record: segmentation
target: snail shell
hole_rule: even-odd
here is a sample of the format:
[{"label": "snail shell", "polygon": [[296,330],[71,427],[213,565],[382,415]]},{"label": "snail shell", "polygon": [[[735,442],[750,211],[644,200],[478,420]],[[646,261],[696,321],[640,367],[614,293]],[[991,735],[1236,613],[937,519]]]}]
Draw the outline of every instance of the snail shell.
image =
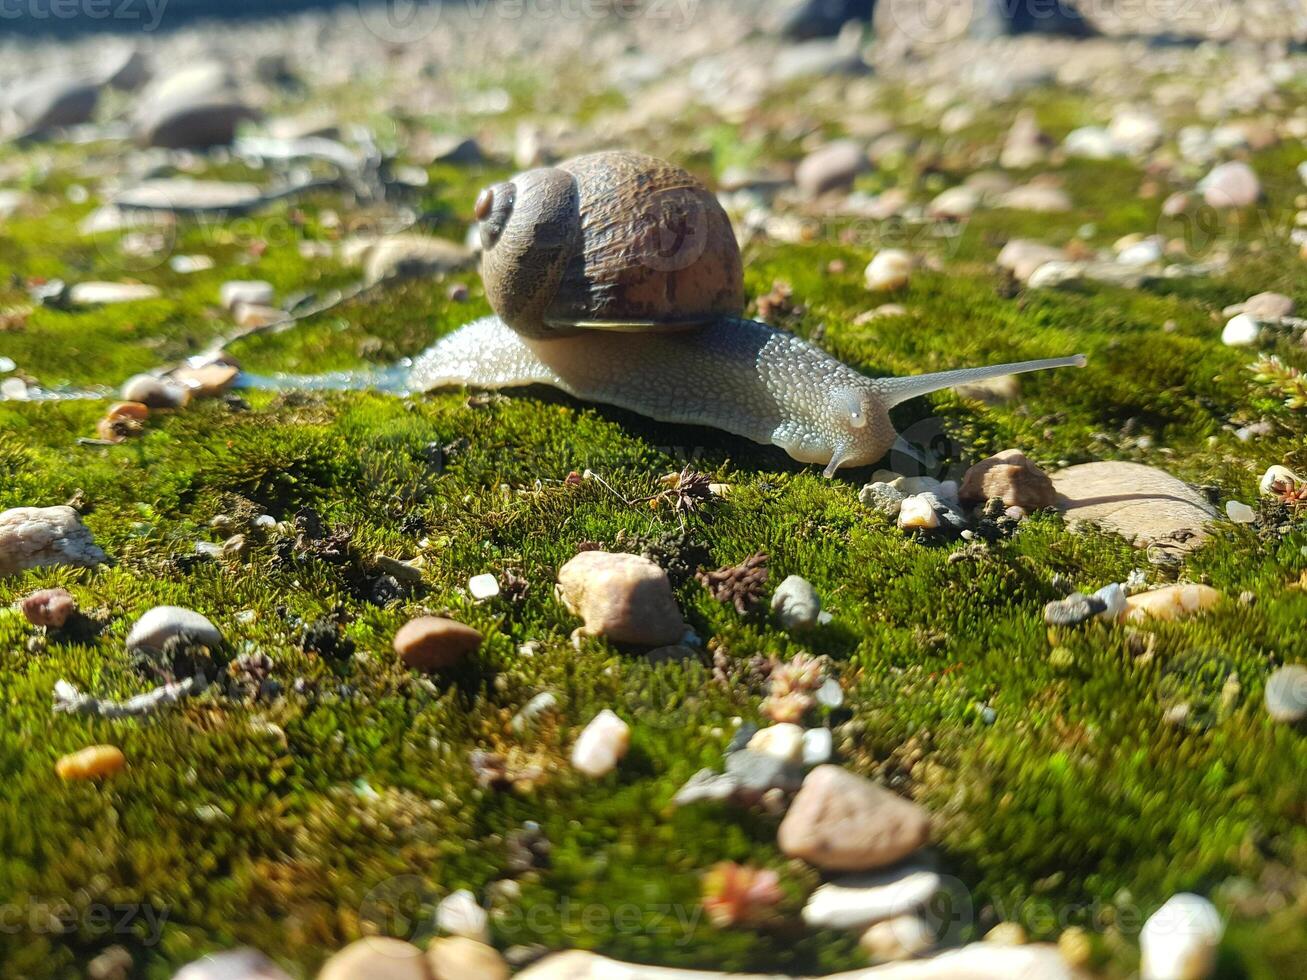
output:
[{"label": "snail shell", "polygon": [[613,151],[580,156],[553,167],[531,170],[482,191],[475,206],[482,241],[482,276],[490,304],[499,317],[522,336],[543,340],[588,329],[640,331],[677,329],[741,315],[745,305],[741,256],[730,222],[714,195],[686,171],[659,159],[633,152]]}]

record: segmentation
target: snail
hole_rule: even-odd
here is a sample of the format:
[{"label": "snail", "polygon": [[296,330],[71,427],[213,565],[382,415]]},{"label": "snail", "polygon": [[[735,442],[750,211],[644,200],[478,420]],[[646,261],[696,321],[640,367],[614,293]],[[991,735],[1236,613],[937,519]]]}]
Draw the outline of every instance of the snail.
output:
[{"label": "snail", "polygon": [[688,173],[661,160],[632,152],[614,151],[581,156],[553,167],[531,170],[481,192],[475,207],[483,248],[481,273],[494,315],[478,319],[440,340],[415,360],[408,380],[413,391],[455,386],[497,389],[543,383],[580,399],[614,405],[662,422],[709,425],[760,443],[777,445],[799,462],[823,464],[828,479],[841,467],[865,466],[881,458],[896,442],[889,410],[904,401],[937,390],[1011,374],[1086,363],[1082,355],[950,371],[905,378],[868,378],[797,336],[742,317],[745,301],[741,256],[729,220],[714,196]]}]

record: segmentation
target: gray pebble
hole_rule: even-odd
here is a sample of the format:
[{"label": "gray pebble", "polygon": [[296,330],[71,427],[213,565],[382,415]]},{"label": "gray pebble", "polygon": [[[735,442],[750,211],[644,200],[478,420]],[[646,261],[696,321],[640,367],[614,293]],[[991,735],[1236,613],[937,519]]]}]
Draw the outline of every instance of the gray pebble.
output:
[{"label": "gray pebble", "polygon": [[814,587],[805,579],[797,575],[790,575],[777,588],[771,600],[771,609],[780,625],[788,631],[801,631],[810,629],[817,624],[821,609],[821,601]]},{"label": "gray pebble", "polygon": [[1108,605],[1102,598],[1085,596],[1077,591],[1066,598],[1048,603],[1044,611],[1045,622],[1052,626],[1073,626],[1078,625],[1103,612]]},{"label": "gray pebble", "polygon": [[135,624],[127,637],[126,646],[129,651],[143,650],[158,653],[169,639],[184,632],[190,635],[195,641],[211,648],[218,648],[222,642],[222,633],[204,616],[191,610],[174,606],[158,606],[145,613]]},{"label": "gray pebble", "polygon": [[859,493],[859,502],[891,518],[897,517],[905,496],[901,491],[887,483],[879,482],[866,484]]},{"label": "gray pebble", "polygon": [[1274,720],[1287,723],[1297,723],[1307,717],[1307,666],[1295,664],[1281,667],[1273,672],[1267,682],[1265,690],[1265,701],[1268,713]]}]

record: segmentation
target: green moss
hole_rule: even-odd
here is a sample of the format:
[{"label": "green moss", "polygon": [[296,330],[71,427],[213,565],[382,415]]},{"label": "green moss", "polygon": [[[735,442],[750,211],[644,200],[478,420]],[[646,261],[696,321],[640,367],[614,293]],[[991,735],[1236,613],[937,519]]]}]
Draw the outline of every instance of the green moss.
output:
[{"label": "green moss", "polygon": [[[775,849],[775,817],[721,807],[670,808],[674,791],[699,768],[718,765],[737,723],[757,721],[761,691],[696,661],[656,666],[595,641],[572,647],[573,620],[551,596],[556,570],[582,543],[660,534],[679,525],[669,511],[624,505],[688,461],[734,487],[729,499],[687,524],[718,564],[767,550],[774,580],[801,573],[821,592],[836,624],[801,642],[715,602],[692,580],[677,591],[691,624],[728,663],[807,650],[831,656],[849,702],[833,719],[843,760],[927,805],[937,820],[937,852],[969,896],[958,939],[1009,918],[1050,939],[1067,923],[1092,927],[1105,970],[1124,976],[1141,919],[1179,888],[1211,892],[1232,919],[1223,976],[1292,976],[1303,955],[1306,852],[1303,733],[1270,722],[1260,702],[1270,667],[1302,656],[1304,528],[1279,538],[1230,529],[1189,559],[1181,572],[1232,597],[1211,616],[1139,631],[1096,626],[1050,637],[1040,615],[1059,575],[1087,589],[1123,579],[1148,558],[1111,536],[1071,532],[1044,515],[980,555],[953,561],[963,546],[917,544],[856,503],[860,472],[829,482],[777,452],[710,430],[667,426],[546,393],[471,401],[464,392],[401,400],[381,393],[279,394],[247,390],[243,405],[218,401],[152,417],[144,434],[116,447],[87,446],[104,400],[0,405],[0,507],[58,504],[80,491],[93,532],[114,561],[98,570],[37,570],[0,581],[0,910],[21,909],[22,927],[0,929],[6,976],[67,977],[112,941],[132,950],[139,977],[162,978],[197,954],[243,942],[264,948],[302,976],[341,944],[375,927],[425,939],[434,904],[452,888],[486,889],[509,872],[508,836],[535,820],[552,845],[550,865],[525,873],[493,922],[496,943],[580,946],[667,965],[824,972],[862,964],[852,937],[797,929],[715,930],[698,911],[699,874],[723,859],[778,869],[792,914],[818,880]],[[1045,465],[1101,458],[1140,459],[1247,501],[1270,462],[1307,467],[1303,419],[1252,387],[1248,354],[1219,345],[1220,308],[1260,289],[1281,288],[1307,303],[1296,255],[1261,224],[1217,229],[1233,260],[1218,277],[1012,296],[991,263],[1005,240],[1023,235],[1064,243],[1092,222],[1094,244],[1158,226],[1158,201],[1137,198],[1142,175],[1130,163],[1069,162],[1063,172],[1077,208],[1065,216],[980,212],[956,234],[927,229],[909,245],[944,262],[898,295],[869,296],[861,270],[887,230],[746,250],[749,293],[786,281],[805,310],[792,326],[867,374],[902,374],[1084,350],[1089,368],[1022,378],[1022,399],[990,408],[945,392],[895,410],[897,427],[925,441],[945,440],[953,474],[965,459],[1017,445]],[[76,228],[91,206],[68,203],[66,179],[33,179],[34,204],[0,230],[0,261],[20,277],[135,278],[161,286],[160,301],[76,312],[39,308],[0,337],[0,351],[45,385],[105,386],[203,347],[230,327],[216,311],[218,285],[235,274],[324,295],[356,275],[331,261],[302,257],[301,242],[328,240],[326,194],[272,208],[252,221],[183,227],[177,251],[213,254],[217,268],[191,276],[124,265],[117,238],[87,244]],[[107,721],[51,714],[55,680],[119,698],[144,690],[121,645],[136,616],[165,601],[204,611],[225,631],[232,653],[265,652],[284,696],[259,702],[210,694],[145,721]],[[393,363],[488,309],[475,274],[376,290],[288,330],[233,345],[248,371],[305,373]],[[399,669],[389,645],[396,627],[420,610],[451,613],[488,637],[472,664],[429,680]],[[266,513],[287,522],[308,507],[350,542],[343,564],[290,550],[291,530],[258,536],[240,561],[196,559],[195,542],[221,542],[214,516]],[[576,731],[604,706],[633,722],[633,750],[613,776],[581,779],[564,762]],[[65,585],[104,631],[29,648],[35,633],[9,605],[33,588]],[[458,238],[478,186],[508,172],[435,166],[419,204],[437,232]],[[59,755],[95,741],[120,745],[130,767],[103,785],[59,782],[52,768]],[[728,126],[685,153],[702,170],[786,156],[792,148],[731,136]],[[370,591],[373,556],[423,557],[421,588],[381,606]],[[481,788],[468,760],[479,749],[544,769],[532,789]],[[473,603],[464,591],[470,575],[514,569],[529,579],[523,600]],[[300,648],[303,624],[334,615],[357,652],[336,660]],[[1289,150],[1259,154],[1277,222],[1293,208]],[[1044,125],[1059,133],[1095,118],[1081,98],[1037,103]],[[523,733],[510,720],[539,691],[558,697],[558,715]],[[138,909],[126,932],[110,936],[87,910],[122,905]],[[622,101],[592,90],[569,109],[601,118]],[[1162,720],[1179,699],[1203,709],[1189,727]],[[1266,416],[1272,434],[1244,443],[1232,430]],[[857,324],[858,313],[890,300],[908,312]],[[27,913],[72,902],[67,929]],[[979,143],[1003,132],[996,115],[962,136]],[[535,95],[506,78],[516,120]],[[561,481],[590,468],[616,489]],[[1275,351],[1301,368],[1304,353],[1285,339]],[[447,298],[454,280],[470,287],[466,303]],[[0,307],[26,299],[6,281]]]}]

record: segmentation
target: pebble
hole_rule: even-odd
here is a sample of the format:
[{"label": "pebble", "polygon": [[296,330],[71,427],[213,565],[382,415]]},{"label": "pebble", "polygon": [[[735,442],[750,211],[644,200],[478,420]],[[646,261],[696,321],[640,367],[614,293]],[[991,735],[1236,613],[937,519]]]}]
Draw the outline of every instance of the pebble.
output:
[{"label": "pebble", "polygon": [[993,498],[1000,498],[1006,506],[1019,506],[1028,512],[1055,506],[1056,494],[1051,480],[1042,470],[1017,449],[1008,449],[975,464],[966,471],[957,496],[963,505],[974,506]]},{"label": "pebble", "polygon": [[1039,267],[1048,262],[1063,261],[1067,256],[1062,249],[1031,240],[1023,239],[1012,239],[1006,243],[996,259],[1000,268],[1007,269],[1019,282],[1027,282]]},{"label": "pebble", "polygon": [[866,267],[864,274],[865,283],[869,289],[881,291],[902,289],[908,285],[914,263],[912,255],[904,250],[896,249],[886,249],[877,253]]},{"label": "pebble", "polygon": [[510,724],[513,730],[520,733],[528,730],[540,719],[556,710],[558,706],[557,696],[547,691],[538,694],[531,698],[514,716]]},{"label": "pebble", "polygon": [[165,409],[180,408],[187,405],[191,396],[191,391],[186,385],[174,380],[141,373],[130,378],[123,385],[120,394],[123,399],[130,402],[137,402],[154,409]]},{"label": "pebble", "polygon": [[1256,512],[1248,505],[1236,500],[1231,500],[1226,503],[1225,511],[1228,517],[1232,522],[1240,524],[1252,524],[1256,518]]},{"label": "pebble", "polygon": [[126,765],[126,759],[122,751],[115,746],[102,744],[89,746],[73,753],[62,756],[56,763],[55,770],[60,778],[66,780],[81,780],[105,778],[122,771]]},{"label": "pebble", "polygon": [[45,72],[26,79],[10,81],[3,102],[4,108],[13,115],[20,125],[19,135],[32,136],[44,134],[52,130],[84,123],[91,119],[99,102],[99,86],[96,82],[60,72]]},{"label": "pebble", "polygon": [[1207,585],[1189,583],[1168,586],[1130,596],[1127,600],[1127,609],[1122,621],[1133,623],[1138,623],[1151,619],[1166,621],[1180,619],[1214,607],[1223,596],[1219,591]]},{"label": "pebble", "polygon": [[905,497],[904,493],[898,489],[885,482],[874,482],[866,485],[859,491],[859,502],[891,518],[897,518]]},{"label": "pebble", "polygon": [[1274,292],[1261,292],[1250,297],[1242,303],[1227,307],[1223,312],[1228,316],[1245,313],[1259,320],[1275,321],[1292,315],[1295,308],[1295,300],[1285,295]]},{"label": "pebble", "polygon": [[162,295],[158,288],[149,284],[88,281],[72,284],[68,296],[69,302],[75,306],[105,305],[156,299]]},{"label": "pebble", "polygon": [[802,744],[802,764],[806,767],[810,768],[829,762],[833,754],[833,738],[830,728],[815,728],[803,731]]},{"label": "pebble", "polygon": [[219,297],[221,306],[229,311],[241,304],[268,306],[272,305],[275,299],[275,290],[271,283],[260,280],[232,280],[223,283],[220,287]]},{"label": "pebble", "polygon": [[366,283],[373,284],[389,280],[431,277],[459,270],[469,265],[473,257],[472,252],[461,244],[417,233],[402,233],[383,238],[348,242],[342,247],[345,260],[361,263]]},{"label": "pebble", "polygon": [[490,573],[484,573],[472,577],[468,583],[468,589],[473,598],[477,600],[483,600],[491,598],[499,594],[500,588],[496,577]]},{"label": "pebble", "polygon": [[1040,183],[1031,183],[1013,188],[1002,195],[997,202],[1000,207],[1039,213],[1061,213],[1073,210],[1073,200],[1063,188]]},{"label": "pebble", "polygon": [[1132,268],[1138,268],[1151,265],[1161,261],[1163,254],[1163,241],[1154,236],[1131,244],[1121,250],[1117,255],[1117,261],[1120,265]]},{"label": "pebble", "polygon": [[813,892],[803,910],[803,921],[811,928],[863,929],[877,922],[914,912],[928,903],[941,887],[941,878],[936,872],[923,866],[910,864],[886,872],[837,878],[819,887]]},{"label": "pebble", "polygon": [[790,575],[776,588],[771,601],[771,611],[784,629],[794,632],[808,630],[817,624],[821,613],[821,601],[814,587],[805,579],[797,575]]},{"label": "pebble", "polygon": [[190,390],[195,397],[216,397],[230,388],[239,374],[239,368],[234,364],[214,362],[195,366],[186,366],[173,371],[169,378]]},{"label": "pebble", "polygon": [[1257,203],[1261,195],[1261,186],[1258,177],[1249,165],[1240,160],[1220,164],[1213,168],[1199,184],[1205,203],[1214,208],[1237,208],[1250,206]]},{"label": "pebble", "polygon": [[813,198],[830,191],[845,189],[851,186],[855,178],[869,168],[868,156],[862,146],[853,140],[837,140],[809,153],[797,166],[794,177],[797,188],[806,197]]},{"label": "pebble", "polygon": [[1221,340],[1224,345],[1232,347],[1245,347],[1257,345],[1260,337],[1261,328],[1257,319],[1247,313],[1240,313],[1231,318],[1226,324],[1222,331]]},{"label": "pebble", "polygon": [[1091,601],[1097,600],[1103,604],[1103,609],[1098,615],[1101,620],[1111,623],[1117,622],[1126,611],[1128,607],[1127,595],[1123,586],[1118,583],[1112,583],[1098,590],[1090,597]]},{"label": "pebble", "polygon": [[872,782],[831,764],[813,768],[803,783],[778,831],[778,844],[788,857],[802,858],[820,869],[831,871],[864,871],[878,869],[904,858],[925,844],[929,835],[929,818],[923,809]]},{"label": "pebble", "polygon": [[454,666],[479,648],[483,639],[482,634],[471,627],[448,618],[435,616],[421,616],[407,622],[394,634],[393,647],[406,667],[426,672],[432,672]]},{"label": "pebble", "polygon": [[1224,925],[1218,911],[1208,900],[1194,894],[1182,893],[1172,897],[1146,921],[1140,934],[1141,959],[1140,980],[1199,980],[1210,975],[1215,967],[1216,953],[1224,933]]},{"label": "pebble", "polygon": [[52,588],[33,593],[25,597],[19,604],[23,613],[31,625],[58,629],[65,625],[70,616],[77,612],[77,602],[67,590],[60,588]]},{"label": "pebble", "polygon": [[938,528],[940,524],[939,517],[927,494],[914,494],[903,499],[898,515],[898,526],[905,530],[929,530]]},{"label": "pebble", "polygon": [[1088,597],[1079,592],[1074,592],[1065,598],[1047,603],[1044,612],[1044,620],[1049,626],[1066,627],[1079,625],[1104,612],[1107,604],[1101,599]]},{"label": "pebble", "polygon": [[125,646],[130,651],[161,652],[168,640],[184,632],[196,642],[212,649],[220,647],[223,641],[222,633],[204,616],[186,608],[174,606],[158,606],[151,609],[138,619],[127,636]]},{"label": "pebble", "polygon": [[609,709],[604,709],[582,731],[573,748],[571,759],[573,767],[591,777],[599,778],[614,770],[619,762],[628,752],[630,740],[630,727]]},{"label": "pebble", "polygon": [[1307,666],[1296,664],[1279,667],[1268,678],[1265,690],[1265,702],[1268,713],[1276,722],[1297,723],[1307,717]]},{"label": "pebble", "polygon": [[0,578],[29,569],[59,565],[82,567],[92,567],[105,561],[107,556],[94,542],[91,532],[82,522],[79,513],[69,506],[41,507],[18,507],[0,512]]},{"label": "pebble", "polygon": [[421,950],[409,943],[393,938],[374,936],[358,940],[332,955],[323,965],[316,980],[430,980],[425,959]]},{"label": "pebble", "polygon": [[685,634],[687,627],[674,598],[666,572],[652,561],[637,555],[585,550],[568,561],[558,572],[558,595],[569,611],[581,617],[585,622],[578,632],[584,636],[602,636],[615,642],[654,647],[674,644]]},{"label": "pebble", "polygon": [[1080,464],[1049,475],[1059,496],[1058,505],[1068,522],[1091,523],[1118,534],[1142,548],[1161,538],[1177,541],[1185,535],[1184,548],[1194,547],[1206,538],[1206,524],[1217,514],[1204,496],[1165,471],[1137,463],[1111,461]]},{"label": "pebble", "polygon": [[427,962],[432,975],[431,980],[508,980],[510,973],[508,965],[498,951],[486,944],[463,936],[454,936],[434,939],[427,949]]},{"label": "pebble", "polygon": [[488,913],[480,905],[471,891],[461,889],[451,893],[440,902],[436,909],[436,925],[441,932],[483,943],[489,943]]},{"label": "pebble", "polygon": [[772,755],[764,754],[747,749],[727,753],[725,764],[725,776],[733,782],[736,793],[741,793],[747,798],[755,798],[773,789],[789,793],[797,791],[803,783],[803,771],[800,766]]},{"label": "pebble", "polygon": [[981,193],[975,188],[966,184],[947,189],[936,196],[926,207],[927,215],[932,218],[948,220],[960,220],[970,217],[980,205]]},{"label": "pebble", "polygon": [[1023,170],[1039,165],[1046,159],[1048,139],[1039,126],[1036,114],[1030,109],[1022,109],[1016,116],[1006,137],[999,161],[1004,169]]},{"label": "pebble", "polygon": [[800,725],[789,723],[779,723],[761,729],[752,736],[747,745],[749,751],[773,757],[782,761],[794,764],[802,763],[804,756],[804,730]]},{"label": "pebble", "polygon": [[1109,132],[1104,127],[1094,126],[1087,126],[1070,131],[1063,141],[1063,147],[1069,155],[1082,158],[1104,160],[1116,155],[1117,147]]},{"label": "pebble", "polygon": [[1023,945],[1028,942],[1028,936],[1025,929],[1019,922],[1000,922],[985,935],[985,942],[1001,945],[1018,946]]},{"label": "pebble", "polygon": [[269,958],[259,951],[251,948],[241,948],[212,954],[185,966],[174,975],[173,980],[290,980],[290,976],[282,970]]},{"label": "pebble", "polygon": [[888,962],[911,959],[927,951],[936,944],[936,933],[925,920],[917,915],[900,915],[871,925],[860,938],[859,945],[874,962]]}]

